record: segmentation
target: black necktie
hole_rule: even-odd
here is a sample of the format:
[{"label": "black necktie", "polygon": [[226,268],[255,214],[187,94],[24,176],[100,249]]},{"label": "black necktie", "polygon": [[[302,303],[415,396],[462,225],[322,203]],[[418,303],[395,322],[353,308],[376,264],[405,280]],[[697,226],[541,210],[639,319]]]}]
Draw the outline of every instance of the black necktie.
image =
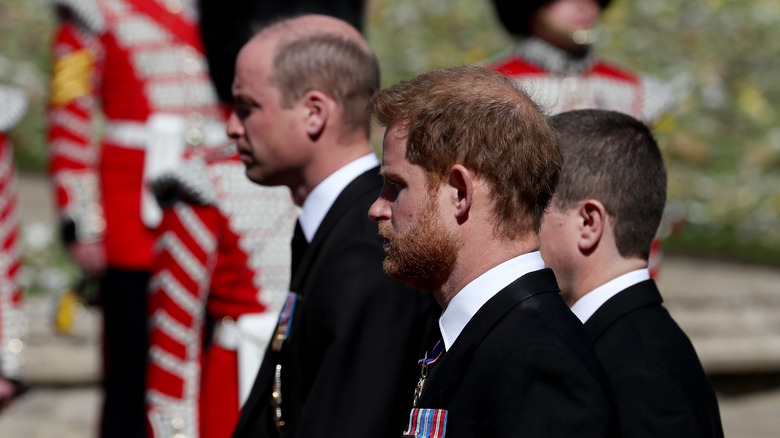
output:
[{"label": "black necktie", "polygon": [[295,231],[291,243],[292,258],[291,263],[291,275],[294,277],[302,259],[303,255],[308,247],[308,243],[302,229],[299,221],[296,221]]}]

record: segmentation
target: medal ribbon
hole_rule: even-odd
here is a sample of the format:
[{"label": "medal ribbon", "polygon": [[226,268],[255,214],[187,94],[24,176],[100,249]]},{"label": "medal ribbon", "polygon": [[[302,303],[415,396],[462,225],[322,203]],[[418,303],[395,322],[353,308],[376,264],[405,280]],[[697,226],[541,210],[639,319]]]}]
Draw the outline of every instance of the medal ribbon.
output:
[{"label": "medal ribbon", "polygon": [[414,393],[413,406],[415,408],[425,386],[427,376],[428,366],[432,365],[438,361],[444,352],[444,345],[442,340],[439,340],[431,352],[431,356],[429,359],[427,351],[424,358],[419,360],[418,363],[421,367],[421,375]]},{"label": "medal ribbon", "polygon": [[290,291],[287,297],[280,314],[278,323],[272,341],[272,350],[277,352],[281,351],[283,344],[288,337],[290,332],[295,309],[297,301],[297,293]]},{"label": "medal ribbon", "polygon": [[286,339],[289,333],[291,326],[291,320],[294,313],[295,308],[297,301],[297,294],[294,292],[289,292],[284,305],[280,314],[279,325],[285,325],[284,338]]},{"label": "medal ribbon", "polygon": [[444,438],[446,434],[448,411],[441,409],[413,409],[410,414],[410,418],[407,429],[404,433],[403,437],[426,438]]},{"label": "medal ribbon", "polygon": [[[280,314],[279,321],[276,328],[274,337],[271,344],[273,352],[280,352],[284,343],[289,335],[297,301],[297,293],[290,291],[288,294]],[[271,401],[276,421],[276,425],[278,429],[284,428],[285,424],[282,413],[282,378],[281,374],[282,370],[282,365],[277,362],[273,382],[273,388],[271,396]]]},{"label": "medal ribbon", "polygon": [[418,363],[420,365],[424,368],[429,366],[435,363],[439,360],[442,355],[444,351],[444,345],[442,340],[439,340],[431,352],[432,357],[428,357],[427,352],[425,357],[419,360]]}]

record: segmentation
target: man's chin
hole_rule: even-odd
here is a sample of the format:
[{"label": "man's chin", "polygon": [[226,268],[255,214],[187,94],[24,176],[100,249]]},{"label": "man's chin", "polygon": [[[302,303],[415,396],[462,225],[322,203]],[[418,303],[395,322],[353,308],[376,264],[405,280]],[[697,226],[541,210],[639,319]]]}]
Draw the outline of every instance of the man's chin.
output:
[{"label": "man's chin", "polygon": [[386,257],[383,263],[383,270],[388,277],[406,284],[413,289],[432,294],[435,290],[436,286],[432,284],[429,277],[424,278],[418,275],[414,275],[402,269],[394,262]]},{"label": "man's chin", "polygon": [[245,173],[248,179],[253,182],[259,185],[268,186],[277,186],[282,184],[274,178],[274,176],[259,171],[255,168],[247,164]]}]

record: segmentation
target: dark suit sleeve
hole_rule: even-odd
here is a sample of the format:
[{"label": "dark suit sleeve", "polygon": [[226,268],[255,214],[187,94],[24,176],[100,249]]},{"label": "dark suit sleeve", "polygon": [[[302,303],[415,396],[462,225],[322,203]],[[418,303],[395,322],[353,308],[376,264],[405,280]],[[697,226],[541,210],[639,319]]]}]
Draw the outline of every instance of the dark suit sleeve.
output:
[{"label": "dark suit sleeve", "polygon": [[639,368],[628,368],[611,374],[611,378],[619,407],[622,436],[631,437],[688,437],[699,436],[694,425],[695,408],[682,397],[677,386],[671,384],[671,380],[658,372],[651,369]]},{"label": "dark suit sleeve", "polygon": [[303,382],[303,388],[312,388],[305,395],[297,437],[399,437],[413,398],[414,374],[417,370],[416,357],[425,336],[424,327],[420,327],[420,298],[430,298],[388,278],[380,268],[384,257],[380,238],[365,235],[350,237],[328,253],[328,258],[316,271],[317,287],[326,288],[328,292],[311,297],[305,306],[316,307],[317,321],[303,321],[307,341],[305,354],[315,359],[302,367],[311,367],[303,374],[312,378],[311,382]]},{"label": "dark suit sleeve", "polygon": [[[598,382],[576,357],[549,345],[533,345],[526,348],[517,349],[495,365],[495,370],[481,370],[485,385],[485,399],[477,404],[481,410],[477,416],[481,430],[475,430],[474,436],[509,437],[517,436],[546,438],[551,437],[608,437],[614,432],[614,420],[610,403]],[[503,375],[505,379],[490,379],[489,375]]]}]

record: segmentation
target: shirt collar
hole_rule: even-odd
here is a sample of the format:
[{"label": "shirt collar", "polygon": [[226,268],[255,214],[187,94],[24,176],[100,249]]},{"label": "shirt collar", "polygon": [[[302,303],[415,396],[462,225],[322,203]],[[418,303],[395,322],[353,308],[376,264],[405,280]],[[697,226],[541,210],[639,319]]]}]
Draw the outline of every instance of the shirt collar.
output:
[{"label": "shirt collar", "polygon": [[516,52],[520,57],[545,69],[555,74],[576,75],[591,69],[595,63],[596,59],[593,51],[589,49],[580,56],[573,55],[541,39],[535,37],[531,37],[522,41],[516,48]]},{"label": "shirt collar", "polygon": [[574,303],[571,310],[580,320],[584,324],[604,303],[617,294],[625,289],[643,281],[650,280],[649,269],[643,268],[626,273],[598,287],[592,291],[586,294]]},{"label": "shirt collar", "polygon": [[546,266],[539,252],[535,251],[511,259],[500,264],[484,273],[472,281],[454,296],[440,318],[439,326],[446,349],[449,350],[452,345],[470,320],[485,303],[496,294],[518,278],[530,272],[542,269]]},{"label": "shirt collar", "polygon": [[343,190],[356,178],[367,171],[379,165],[379,161],[374,153],[370,153],[351,162],[330,175],[316,186],[309,194],[303,203],[299,221],[307,242],[311,241],[325,216]]}]

